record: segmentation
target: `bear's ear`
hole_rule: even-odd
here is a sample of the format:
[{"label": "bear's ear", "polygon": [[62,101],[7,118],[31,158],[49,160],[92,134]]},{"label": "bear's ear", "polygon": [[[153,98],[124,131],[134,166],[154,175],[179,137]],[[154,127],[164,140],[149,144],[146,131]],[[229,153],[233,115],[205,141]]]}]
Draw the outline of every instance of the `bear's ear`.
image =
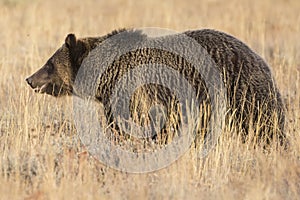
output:
[{"label": "bear's ear", "polygon": [[65,40],[65,45],[66,43],[67,48],[71,48],[76,46],[76,36],[73,34],[68,34]]}]

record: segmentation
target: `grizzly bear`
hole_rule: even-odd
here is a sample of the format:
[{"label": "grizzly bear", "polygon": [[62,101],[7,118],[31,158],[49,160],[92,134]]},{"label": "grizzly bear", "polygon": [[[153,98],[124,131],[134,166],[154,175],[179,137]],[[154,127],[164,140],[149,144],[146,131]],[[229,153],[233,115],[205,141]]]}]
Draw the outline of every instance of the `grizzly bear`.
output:
[{"label": "grizzly bear", "polygon": [[[285,115],[281,96],[273,78],[270,69],[264,60],[241,41],[230,35],[214,30],[204,29],[201,30],[188,31],[181,33],[191,38],[201,45],[216,64],[216,69],[221,76],[225,85],[227,94],[228,115],[232,115],[243,137],[246,138],[250,129],[254,131],[258,138],[263,138],[268,144],[275,138],[279,139],[280,144],[284,144],[286,138],[284,132]],[[136,36],[143,34],[138,31],[123,29],[111,33],[101,37],[90,37],[77,39],[74,34],[67,35],[65,42],[46,63],[42,68],[25,80],[36,92],[49,94],[55,96],[72,95],[77,95],[73,87],[76,76],[84,60],[90,52],[107,39],[120,33],[132,31]],[[177,70],[184,74],[190,81],[202,97],[205,96],[205,84],[201,78],[201,72],[195,72],[186,61],[176,62],[182,58],[174,54],[155,49],[141,49],[127,54],[117,59],[120,59],[114,62],[100,78],[100,84],[95,98],[104,105],[108,121],[112,122],[115,120],[112,114],[109,100],[115,85],[120,78],[124,75],[124,71],[128,70],[134,67],[137,60],[141,63],[145,63],[154,62],[171,64],[173,69]],[[148,96],[149,104],[154,104],[150,101],[155,101],[166,106],[168,110],[172,109],[168,101],[176,102],[176,98],[165,96],[173,96],[169,91],[154,85],[145,86],[132,97],[136,101],[142,101],[137,95]],[[136,104],[137,106],[130,106],[131,112],[137,114],[141,119],[141,111],[137,110],[141,102]],[[170,110],[167,116],[171,117]],[[155,93],[157,97],[152,99]],[[175,116],[179,110],[175,110]],[[147,110],[150,106],[145,106]]]}]

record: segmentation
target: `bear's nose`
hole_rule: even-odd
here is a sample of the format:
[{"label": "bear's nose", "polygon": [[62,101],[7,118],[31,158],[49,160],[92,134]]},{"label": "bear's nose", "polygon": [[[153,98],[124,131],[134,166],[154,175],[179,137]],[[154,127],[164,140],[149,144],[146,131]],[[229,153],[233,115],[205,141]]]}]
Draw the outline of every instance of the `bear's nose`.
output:
[{"label": "bear's nose", "polygon": [[33,81],[31,77],[29,77],[25,79],[28,84],[33,88]]}]

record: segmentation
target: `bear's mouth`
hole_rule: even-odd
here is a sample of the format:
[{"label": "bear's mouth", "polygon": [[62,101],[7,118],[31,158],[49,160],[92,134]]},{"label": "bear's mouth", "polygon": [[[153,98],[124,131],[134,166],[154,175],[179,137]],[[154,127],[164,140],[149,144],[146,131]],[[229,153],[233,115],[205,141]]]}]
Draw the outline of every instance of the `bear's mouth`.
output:
[{"label": "bear's mouth", "polygon": [[62,87],[64,86],[59,86],[55,84],[50,83],[46,83],[41,86],[34,88],[34,91],[37,93],[45,93],[56,97],[66,95],[70,95],[72,94],[72,90],[68,88]]},{"label": "bear's mouth", "polygon": [[58,96],[59,94],[59,92],[56,86],[54,85],[56,84],[46,83],[41,86],[37,86],[39,87],[34,88],[34,90],[36,93],[40,93],[40,94],[44,93],[54,96]]},{"label": "bear's mouth", "polygon": [[40,87],[38,87],[34,88],[34,92],[39,93],[45,93],[49,85],[49,83],[46,83],[44,84]]}]

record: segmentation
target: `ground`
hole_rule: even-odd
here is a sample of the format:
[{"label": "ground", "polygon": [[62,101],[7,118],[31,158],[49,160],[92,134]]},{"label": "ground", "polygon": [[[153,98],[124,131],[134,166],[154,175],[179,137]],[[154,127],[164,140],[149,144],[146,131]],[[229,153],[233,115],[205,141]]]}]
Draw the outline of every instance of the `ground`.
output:
[{"label": "ground", "polygon": [[[235,0],[227,2],[215,0],[165,1],[124,1],[120,0],[104,1],[93,0],[64,2],[56,0],[50,1],[30,0],[0,0],[1,50],[0,68],[1,72],[0,83],[0,165],[1,169],[0,180],[0,199],[138,199],[298,199],[300,195],[300,93],[300,43],[299,39],[300,25],[300,1],[269,0],[261,1],[245,0],[241,1]],[[269,63],[280,90],[287,106],[287,117],[286,132],[290,139],[290,150],[272,149],[266,150],[243,144],[229,133],[223,133],[215,149],[205,159],[197,160],[194,148],[189,151],[173,164],[161,170],[144,174],[132,174],[119,172],[100,163],[88,155],[80,143],[74,128],[71,97],[57,99],[47,95],[37,95],[26,85],[25,78],[42,66],[49,56],[62,44],[67,33],[72,32],[81,37],[103,35],[117,28],[124,27],[161,27],[181,31],[190,29],[211,28],[229,33],[244,41]]]}]

